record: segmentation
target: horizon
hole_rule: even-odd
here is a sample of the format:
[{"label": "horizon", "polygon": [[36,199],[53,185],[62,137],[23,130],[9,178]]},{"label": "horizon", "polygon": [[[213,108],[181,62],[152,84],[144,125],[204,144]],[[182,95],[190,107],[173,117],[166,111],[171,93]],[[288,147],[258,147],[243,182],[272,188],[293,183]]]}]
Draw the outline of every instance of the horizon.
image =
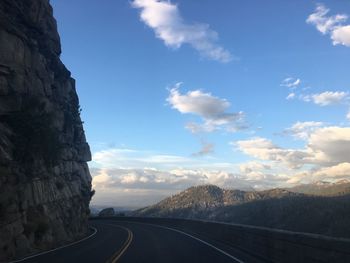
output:
[{"label": "horizon", "polygon": [[348,72],[350,62],[347,58],[350,52],[350,3],[345,1],[293,2],[282,3],[276,0],[268,4],[257,1],[223,1],[219,6],[213,1],[204,2],[143,0],[123,1],[107,1],[102,5],[95,1],[51,1],[62,43],[62,60],[76,80],[86,135],[91,148],[93,159],[89,165],[96,193],[92,201],[93,207],[112,201],[115,207],[144,206],[195,185],[212,184],[228,189],[252,188],[257,190],[280,187],[284,188],[319,181],[335,182],[344,179],[350,179],[350,76]]}]

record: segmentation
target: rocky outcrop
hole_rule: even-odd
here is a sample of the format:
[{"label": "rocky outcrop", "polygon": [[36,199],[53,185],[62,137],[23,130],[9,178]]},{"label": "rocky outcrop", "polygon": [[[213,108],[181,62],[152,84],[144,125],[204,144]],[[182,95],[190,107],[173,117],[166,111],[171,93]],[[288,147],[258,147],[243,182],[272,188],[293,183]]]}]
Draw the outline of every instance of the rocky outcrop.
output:
[{"label": "rocky outcrop", "polygon": [[75,88],[75,82],[70,73],[62,63],[59,57],[61,52],[60,41],[49,0],[1,0],[0,5],[0,261],[22,256],[26,254],[60,245],[77,239],[87,234],[87,223],[91,194],[91,178],[86,162],[92,158],[86,141],[81,120],[79,103]]}]

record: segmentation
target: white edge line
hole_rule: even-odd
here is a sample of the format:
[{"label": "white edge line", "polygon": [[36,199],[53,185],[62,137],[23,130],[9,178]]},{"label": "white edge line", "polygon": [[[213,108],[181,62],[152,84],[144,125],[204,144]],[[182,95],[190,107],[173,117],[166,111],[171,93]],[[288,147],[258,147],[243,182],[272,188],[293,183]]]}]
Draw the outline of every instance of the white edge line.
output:
[{"label": "white edge line", "polygon": [[244,263],[245,262],[241,260],[220,249],[209,243],[205,241],[191,235],[183,231],[172,228],[159,225],[153,224],[136,222],[128,221],[123,221],[125,222],[132,223],[136,223],[140,224],[149,225],[153,226],[170,230],[177,232],[192,238],[214,249],[218,251],[236,261],[240,263]]},{"label": "white edge line", "polygon": [[97,229],[93,227],[89,227],[95,231],[90,235],[82,239],[66,245],[50,250],[46,251],[36,254],[29,256],[18,260],[7,262],[9,263],[13,263],[22,262],[29,259],[46,254],[71,246],[84,241],[90,238],[96,234],[97,233]]}]

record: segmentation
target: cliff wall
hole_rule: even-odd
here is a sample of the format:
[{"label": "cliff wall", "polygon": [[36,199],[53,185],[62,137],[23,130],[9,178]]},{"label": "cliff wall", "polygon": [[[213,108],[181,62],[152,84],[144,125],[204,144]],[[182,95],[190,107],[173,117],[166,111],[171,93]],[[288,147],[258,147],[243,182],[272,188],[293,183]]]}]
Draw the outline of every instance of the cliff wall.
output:
[{"label": "cliff wall", "polygon": [[87,221],[89,213],[89,202],[91,198],[91,178],[86,161],[91,159],[90,150],[85,138],[82,122],[80,118],[80,108],[74,80],[60,59],[61,47],[55,19],[48,0],[0,0],[0,7],[0,261],[22,256],[30,253],[60,245],[77,239],[87,234]]}]

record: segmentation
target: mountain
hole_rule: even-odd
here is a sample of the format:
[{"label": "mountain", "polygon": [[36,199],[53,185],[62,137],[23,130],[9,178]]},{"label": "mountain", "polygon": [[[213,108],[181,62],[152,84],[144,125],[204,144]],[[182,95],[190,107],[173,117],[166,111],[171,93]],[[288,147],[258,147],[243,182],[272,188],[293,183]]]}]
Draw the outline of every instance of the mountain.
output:
[{"label": "mountain", "polygon": [[214,218],[217,221],[251,225],[274,228],[300,232],[305,232],[326,235],[330,236],[350,238],[350,230],[349,226],[350,218],[350,195],[332,196],[320,196],[299,195],[293,196],[254,201],[234,206],[226,206],[216,210]]},{"label": "mountain", "polygon": [[258,200],[262,200],[274,198],[279,198],[287,196],[295,196],[299,194],[290,192],[284,189],[275,189],[257,192],[257,191],[225,190],[213,185],[205,185],[201,186],[192,187],[174,196],[167,198],[155,205],[134,211],[134,214],[140,216],[176,217],[193,218],[211,218],[215,215],[214,211],[220,207],[236,205]]},{"label": "mountain", "polygon": [[86,235],[88,231],[89,202],[93,193],[91,189],[91,178],[86,161],[91,159],[90,149],[86,141],[80,114],[79,100],[75,88],[75,81],[60,59],[61,47],[53,12],[48,0],[0,0],[0,7],[0,261],[7,261],[21,256],[67,243]]},{"label": "mountain", "polygon": [[[262,191],[253,191],[225,190],[213,185],[200,186],[192,187],[174,196],[167,198],[155,205],[134,211],[131,215],[135,216],[156,217],[165,217],[210,220],[223,222],[244,224],[288,230],[300,232],[307,232],[339,237],[345,237],[350,238],[350,230],[347,223],[350,222],[350,194],[343,194],[341,190],[337,196],[319,196],[293,192],[285,189],[274,189]],[[340,182],[337,189],[344,189],[342,185],[347,182]]]},{"label": "mountain", "polygon": [[350,194],[350,181],[345,179],[344,180],[340,180],[334,183],[320,181],[310,184],[304,184],[300,185],[287,189],[288,190],[293,192],[319,196],[334,196]]}]

